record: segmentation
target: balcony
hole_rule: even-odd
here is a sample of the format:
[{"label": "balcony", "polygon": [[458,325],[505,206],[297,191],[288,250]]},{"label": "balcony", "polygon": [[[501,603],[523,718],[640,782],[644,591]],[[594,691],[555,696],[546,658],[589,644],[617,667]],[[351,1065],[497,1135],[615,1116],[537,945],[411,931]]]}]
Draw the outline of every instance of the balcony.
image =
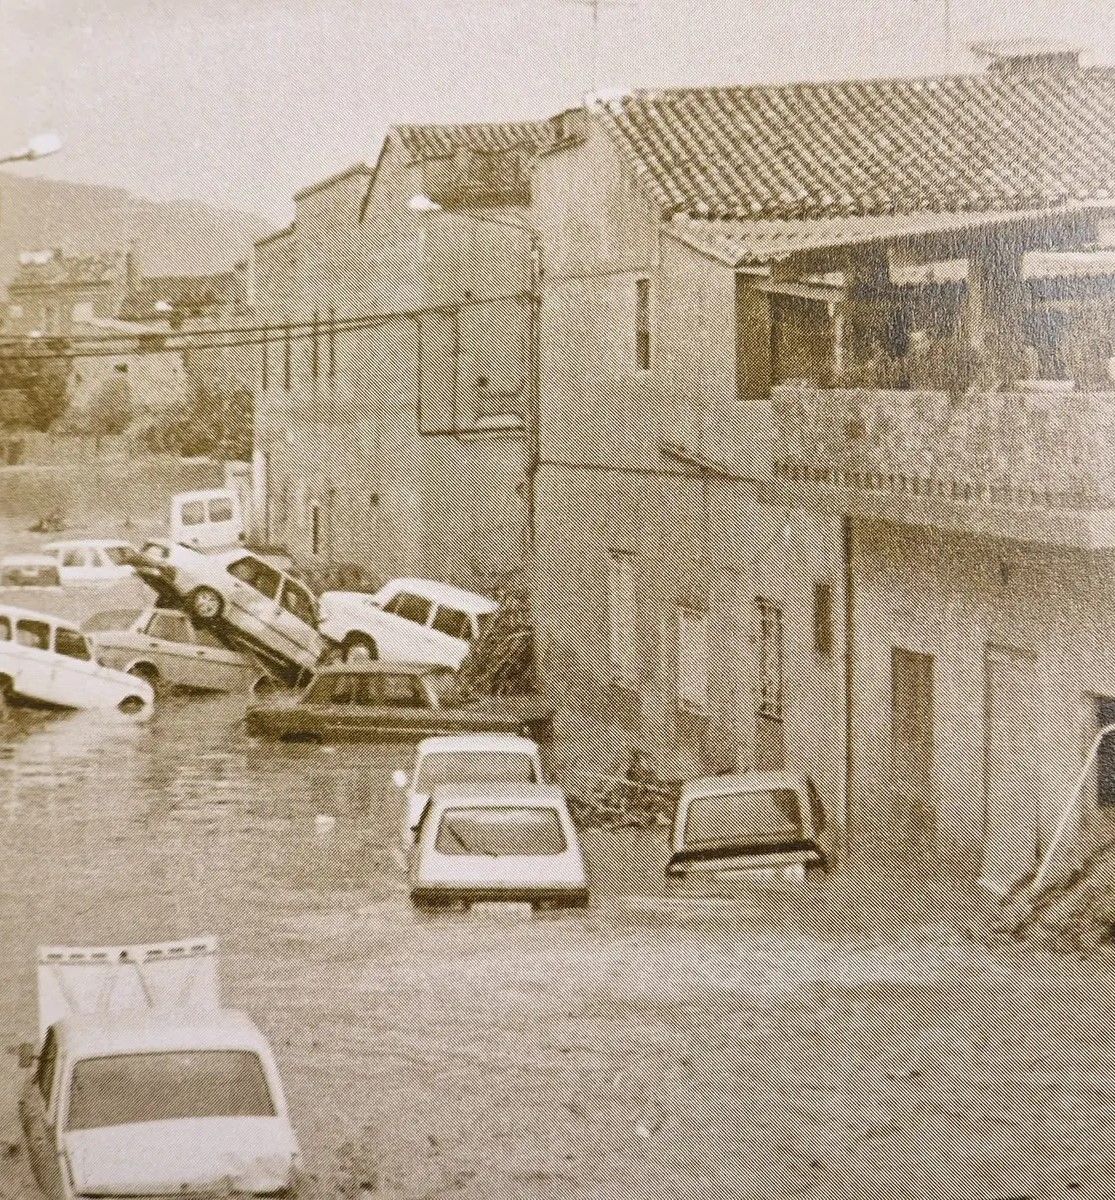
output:
[{"label": "balcony", "polygon": [[770,491],[774,502],[800,503],[870,518],[944,528],[967,533],[1094,549],[1115,548],[1115,392],[1081,392],[1053,384],[955,397],[939,391],[822,388],[809,384],[785,383],[772,389],[775,440]]}]

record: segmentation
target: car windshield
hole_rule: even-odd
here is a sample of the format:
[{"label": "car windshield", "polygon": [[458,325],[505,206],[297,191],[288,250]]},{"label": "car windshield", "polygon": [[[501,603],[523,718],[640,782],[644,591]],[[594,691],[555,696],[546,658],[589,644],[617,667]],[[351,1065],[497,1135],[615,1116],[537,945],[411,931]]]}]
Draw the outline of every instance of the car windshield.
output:
[{"label": "car windshield", "polygon": [[557,813],[553,808],[515,807],[450,807],[443,812],[434,847],[439,853],[447,855],[514,856],[533,856],[561,854],[568,847]]},{"label": "car windshield", "polygon": [[798,797],[792,790],[772,789],[696,798],[689,805],[685,829],[685,845],[690,846],[729,844],[765,844],[799,840],[804,837]]},{"label": "car windshield", "polygon": [[142,610],[115,610],[95,614],[87,619],[83,625],[84,632],[90,633],[127,630],[131,628],[141,615]]},{"label": "car windshield", "polygon": [[427,793],[440,784],[474,782],[540,783],[532,755],[518,752],[472,751],[433,753],[424,757],[417,770],[414,785],[416,791]]},{"label": "car windshield", "polygon": [[259,1057],[255,1052],[234,1050],[203,1050],[182,1052],[127,1054],[79,1060],[73,1070],[66,1129],[82,1130],[148,1122],[198,1118],[275,1116],[275,1108]]}]

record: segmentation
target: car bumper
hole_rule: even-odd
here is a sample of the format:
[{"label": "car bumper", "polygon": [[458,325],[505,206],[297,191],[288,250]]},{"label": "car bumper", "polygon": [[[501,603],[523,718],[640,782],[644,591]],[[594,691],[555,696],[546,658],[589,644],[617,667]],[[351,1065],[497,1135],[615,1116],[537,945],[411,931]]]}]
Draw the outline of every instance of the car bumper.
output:
[{"label": "car bumper", "polygon": [[411,900],[419,907],[447,907],[464,904],[509,902],[556,907],[585,908],[588,903],[588,886],[560,887],[527,887],[414,885],[411,889]]}]

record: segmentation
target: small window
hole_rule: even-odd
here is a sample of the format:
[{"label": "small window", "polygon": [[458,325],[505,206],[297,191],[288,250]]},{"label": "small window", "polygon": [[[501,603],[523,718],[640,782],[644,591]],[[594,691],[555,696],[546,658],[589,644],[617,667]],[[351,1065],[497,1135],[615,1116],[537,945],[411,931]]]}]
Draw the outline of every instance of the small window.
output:
[{"label": "small window", "polygon": [[384,611],[421,625],[425,625],[429,619],[432,606],[430,601],[422,597],[406,592],[400,592],[384,606]]},{"label": "small window", "polygon": [[224,523],[231,522],[234,518],[233,504],[229,498],[223,497],[208,501],[209,521],[216,523]]},{"label": "small window", "polygon": [[330,699],[333,704],[351,704],[355,702],[357,677],[346,674],[342,674],[333,677]]},{"label": "small window", "polygon": [[833,594],[831,585],[824,583],[817,583],[814,588],[813,616],[814,622],[814,647],[817,653],[826,656],[831,656],[833,649]]},{"label": "small window", "polygon": [[10,618],[6,616],[0,616],[0,641],[10,641],[12,636],[12,630]]},{"label": "small window", "polygon": [[636,352],[638,368],[643,371],[649,370],[651,363],[650,304],[650,281],[646,279],[636,280]]},{"label": "small window", "polygon": [[282,606],[294,616],[308,625],[315,626],[316,622],[315,604],[312,595],[305,588],[291,580],[287,580],[283,588],[281,600]]},{"label": "small window", "polygon": [[57,627],[55,641],[55,649],[58,654],[84,661],[90,661],[92,657],[85,637],[79,632],[63,627]]},{"label": "small window", "polygon": [[432,624],[433,629],[447,636],[464,640],[470,640],[472,636],[472,625],[468,614],[464,612],[443,606],[438,606]]},{"label": "small window", "polygon": [[222,650],[227,649],[222,642],[207,629],[194,630],[196,638],[198,644],[206,648]]},{"label": "small window", "polygon": [[272,600],[277,596],[282,579],[281,573],[267,564],[250,556],[246,556],[228,567],[229,574]]},{"label": "small window", "polygon": [[188,618],[184,614],[165,612],[160,612],[153,615],[147,626],[146,632],[149,637],[180,643],[193,643],[193,629]]},{"label": "small window", "polygon": [[50,626],[45,622],[23,619],[17,621],[16,630],[16,642],[25,647],[48,651],[50,644]]},{"label": "small window", "polygon": [[114,370],[118,373],[128,373],[128,363],[118,363],[114,365]]},{"label": "small window", "polygon": [[204,501],[190,501],[183,505],[181,511],[181,524],[186,525],[194,525],[203,524],[206,519]]},{"label": "small window", "polygon": [[417,682],[413,676],[384,674],[380,678],[381,689],[380,702],[383,706],[392,707],[412,708],[421,706],[418,697]]}]

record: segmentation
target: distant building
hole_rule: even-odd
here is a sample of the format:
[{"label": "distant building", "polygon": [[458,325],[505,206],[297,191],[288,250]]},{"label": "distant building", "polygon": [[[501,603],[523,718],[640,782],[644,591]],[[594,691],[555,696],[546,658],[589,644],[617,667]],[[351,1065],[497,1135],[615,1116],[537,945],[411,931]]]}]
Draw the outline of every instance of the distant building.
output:
[{"label": "distant building", "polygon": [[138,270],[134,257],[122,250],[93,255],[67,255],[56,249],[24,252],[20,256],[18,271],[8,285],[8,302],[3,327],[6,333],[17,336],[70,336],[75,314],[109,318],[117,317],[125,299],[138,283]]}]

